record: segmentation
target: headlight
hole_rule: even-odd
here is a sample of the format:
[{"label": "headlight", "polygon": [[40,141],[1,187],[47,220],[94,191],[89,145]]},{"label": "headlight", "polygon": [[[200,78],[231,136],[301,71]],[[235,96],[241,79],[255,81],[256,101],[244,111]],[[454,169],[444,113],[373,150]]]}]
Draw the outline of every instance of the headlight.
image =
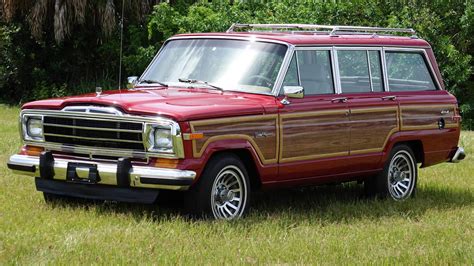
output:
[{"label": "headlight", "polygon": [[144,136],[146,141],[145,142],[147,151],[161,154],[165,156],[176,157],[182,157],[184,153],[182,146],[182,141],[180,127],[175,121],[162,119],[154,123],[145,123],[145,132]]},{"label": "headlight", "polygon": [[173,140],[172,136],[171,127],[169,126],[155,126],[151,132],[152,136],[149,138],[153,140],[153,146],[152,144],[153,150],[163,152],[172,152],[173,150]]},{"label": "headlight", "polygon": [[27,121],[27,132],[29,136],[34,138],[37,137],[42,137],[43,133],[42,122],[40,119],[34,118],[29,118]]},{"label": "headlight", "polygon": [[43,141],[43,124],[42,117],[32,116],[24,116],[23,119],[23,131],[24,139],[26,140]]}]

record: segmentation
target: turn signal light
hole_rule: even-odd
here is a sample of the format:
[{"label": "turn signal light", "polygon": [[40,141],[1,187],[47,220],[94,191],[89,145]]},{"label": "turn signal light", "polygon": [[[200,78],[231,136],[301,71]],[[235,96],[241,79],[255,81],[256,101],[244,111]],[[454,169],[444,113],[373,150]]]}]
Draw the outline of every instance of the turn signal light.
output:
[{"label": "turn signal light", "polygon": [[43,147],[31,146],[27,145],[22,148],[21,153],[26,155],[33,156],[39,156],[44,150],[44,148]]}]

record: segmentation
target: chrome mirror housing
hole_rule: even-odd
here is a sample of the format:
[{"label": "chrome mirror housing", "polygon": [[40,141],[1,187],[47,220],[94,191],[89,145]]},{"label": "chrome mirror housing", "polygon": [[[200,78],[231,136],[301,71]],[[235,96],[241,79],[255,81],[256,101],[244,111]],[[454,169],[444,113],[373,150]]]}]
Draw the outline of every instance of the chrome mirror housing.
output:
[{"label": "chrome mirror housing", "polygon": [[303,98],[304,96],[304,88],[301,86],[285,86],[284,85],[283,90],[285,97],[281,102],[281,103],[286,105],[291,103],[290,102],[288,99],[289,98]]},{"label": "chrome mirror housing", "polygon": [[138,82],[138,76],[131,76],[127,78],[127,89],[133,89]]}]

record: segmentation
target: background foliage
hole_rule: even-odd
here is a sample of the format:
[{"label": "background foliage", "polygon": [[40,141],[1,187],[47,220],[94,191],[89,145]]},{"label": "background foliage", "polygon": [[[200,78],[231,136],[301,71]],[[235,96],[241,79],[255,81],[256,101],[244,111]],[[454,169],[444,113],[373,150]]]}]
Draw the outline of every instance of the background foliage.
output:
[{"label": "background foliage", "polygon": [[[141,73],[165,40],[176,33],[219,31],[225,31],[233,22],[248,23],[301,23],[380,26],[385,27],[413,27],[420,36],[432,44],[448,90],[455,94],[460,102],[464,118],[464,126],[470,129],[474,128],[474,78],[473,71],[474,37],[474,2],[470,0],[462,1],[389,1],[385,0],[345,1],[312,1],[308,0],[258,1],[221,1],[209,3],[205,1],[178,0],[169,2],[127,0],[125,5],[124,40],[124,77]],[[118,83],[119,37],[121,0],[103,0],[98,1],[78,0],[50,0],[26,1],[0,0],[0,77],[1,101],[15,104],[34,99],[73,94],[94,90],[95,86],[107,88],[116,88]]]}]

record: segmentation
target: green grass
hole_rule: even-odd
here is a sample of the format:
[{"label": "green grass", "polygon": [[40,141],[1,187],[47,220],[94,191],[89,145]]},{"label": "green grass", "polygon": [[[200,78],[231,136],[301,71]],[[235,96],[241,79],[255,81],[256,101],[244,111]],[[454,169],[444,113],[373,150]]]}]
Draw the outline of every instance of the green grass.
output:
[{"label": "green grass", "polygon": [[458,164],[443,164],[420,170],[419,185],[416,198],[400,203],[384,200],[373,200],[361,199],[362,186],[354,184],[262,193],[258,195],[252,206],[250,214],[244,219],[232,222],[188,220],[177,209],[168,207],[106,203],[93,205],[45,204],[41,193],[35,191],[33,179],[12,174],[5,166],[9,156],[17,151],[20,145],[17,126],[18,109],[0,106],[0,264],[29,264],[34,263],[83,264],[129,264],[173,264],[177,263],[196,264],[290,263],[345,264],[395,264],[472,264],[474,260],[474,207],[473,203],[474,149],[474,132],[463,132],[461,142],[470,157]]}]

